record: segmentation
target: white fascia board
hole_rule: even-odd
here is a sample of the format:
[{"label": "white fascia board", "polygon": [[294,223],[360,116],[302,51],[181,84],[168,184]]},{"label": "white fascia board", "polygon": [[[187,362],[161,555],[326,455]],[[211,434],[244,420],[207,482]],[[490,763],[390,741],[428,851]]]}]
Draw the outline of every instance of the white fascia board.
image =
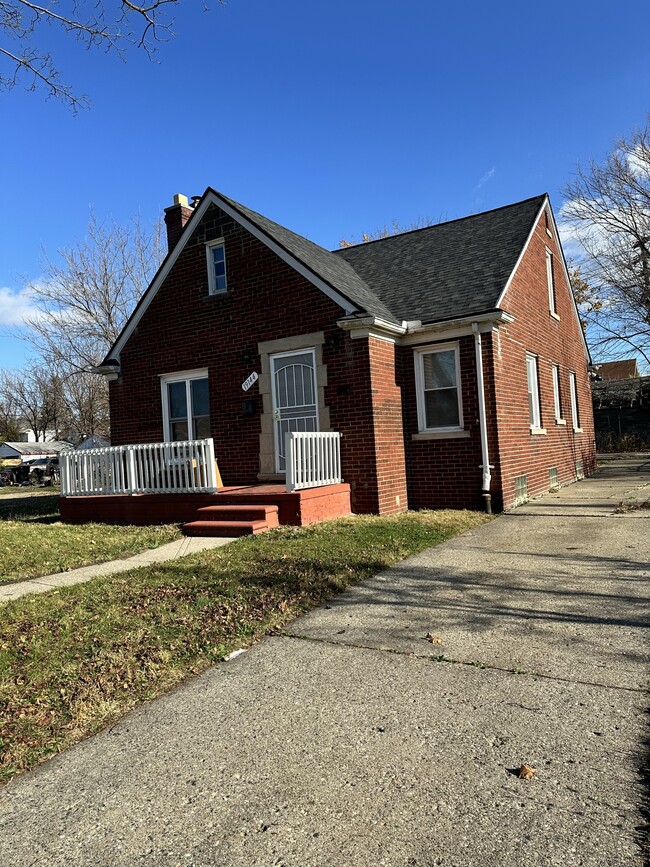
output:
[{"label": "white fascia board", "polygon": [[264,244],[283,260],[336,303],[348,314],[353,313],[357,308],[264,233],[256,226],[232,207],[213,191],[209,191],[191,216],[172,252],[166,259],[143,296],[127,324],[107,356],[119,360],[120,352],[134,331],[163,282],[164,282],[191,235],[211,204],[214,204]]},{"label": "white fascia board", "polygon": [[480,315],[422,325],[419,321],[410,323],[404,322],[400,325],[383,321],[371,316],[342,319],[336,323],[340,328],[350,333],[351,339],[362,339],[370,336],[403,345],[414,345],[429,341],[444,339],[453,339],[473,333],[473,323],[478,322],[481,333],[488,333],[500,323],[514,323],[514,317],[504,311],[492,311]]},{"label": "white fascia board", "polygon": [[514,322],[514,317],[504,311],[495,311],[486,314],[449,321],[421,325],[410,329],[400,341],[401,345],[415,345],[429,341],[450,340],[473,334],[473,324],[477,322],[479,333],[490,333],[501,323],[508,324]]},{"label": "white fascia board", "polygon": [[373,332],[373,336],[394,341],[406,332],[406,323],[398,325],[374,316],[368,314],[368,316],[344,318],[337,321],[337,325],[343,330],[349,332],[352,339],[368,336],[368,332]]},{"label": "white fascia board", "polygon": [[512,282],[520,264],[526,252],[533,237],[540,219],[545,209],[549,203],[548,195],[545,195],[542,205],[534,221],[528,236],[504,288],[497,302],[496,306],[501,307],[504,298]]}]

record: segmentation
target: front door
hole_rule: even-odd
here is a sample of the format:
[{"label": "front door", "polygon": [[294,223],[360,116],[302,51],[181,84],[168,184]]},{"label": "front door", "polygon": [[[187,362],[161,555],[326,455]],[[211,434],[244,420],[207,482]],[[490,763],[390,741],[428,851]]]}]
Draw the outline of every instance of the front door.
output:
[{"label": "front door", "polygon": [[271,366],[276,473],[284,473],[286,469],[285,456],[285,438],[287,432],[300,431],[314,432],[319,430],[317,403],[317,395],[315,371],[315,354],[313,349],[287,353],[282,353],[271,356]]}]

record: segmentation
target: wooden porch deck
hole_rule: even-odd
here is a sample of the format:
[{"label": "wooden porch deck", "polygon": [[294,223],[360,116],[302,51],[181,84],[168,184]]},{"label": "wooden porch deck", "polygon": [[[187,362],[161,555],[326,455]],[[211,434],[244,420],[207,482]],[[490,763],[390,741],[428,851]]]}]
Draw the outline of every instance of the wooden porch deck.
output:
[{"label": "wooden porch deck", "polygon": [[141,525],[168,523],[190,523],[200,519],[199,509],[214,506],[277,506],[279,524],[299,526],[351,514],[350,485],[343,483],[287,492],[283,484],[233,485],[224,487],[214,494],[173,493],[117,494],[61,497],[59,502],[61,517],[64,522],[74,524],[93,522],[126,525],[130,524]]}]

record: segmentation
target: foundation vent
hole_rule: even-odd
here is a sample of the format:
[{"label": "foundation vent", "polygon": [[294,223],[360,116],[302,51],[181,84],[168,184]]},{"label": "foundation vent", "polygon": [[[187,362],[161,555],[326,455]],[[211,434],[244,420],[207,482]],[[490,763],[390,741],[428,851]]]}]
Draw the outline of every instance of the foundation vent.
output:
[{"label": "foundation vent", "polygon": [[585,478],[584,474],[583,461],[575,461],[575,466],[576,480],[582,480]]},{"label": "foundation vent", "polygon": [[559,488],[558,471],[557,467],[550,467],[549,470],[549,491],[557,491]]}]

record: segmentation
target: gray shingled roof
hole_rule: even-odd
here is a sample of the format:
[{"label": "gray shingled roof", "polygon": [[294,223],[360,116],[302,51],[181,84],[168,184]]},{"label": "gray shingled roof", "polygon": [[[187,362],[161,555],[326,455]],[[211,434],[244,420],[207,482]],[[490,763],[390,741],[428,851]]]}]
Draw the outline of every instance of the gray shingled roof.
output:
[{"label": "gray shingled roof", "polygon": [[420,320],[424,323],[458,318],[493,310],[522,250],[546,196],[541,195],[509,206],[379,240],[335,251],[335,257],[345,259],[398,320]]},{"label": "gray shingled roof", "polygon": [[216,195],[220,197],[254,224],[316,275],[360,309],[389,321],[398,321],[385,304],[369,287],[348,262],[320,246],[222,194],[214,191]]}]

